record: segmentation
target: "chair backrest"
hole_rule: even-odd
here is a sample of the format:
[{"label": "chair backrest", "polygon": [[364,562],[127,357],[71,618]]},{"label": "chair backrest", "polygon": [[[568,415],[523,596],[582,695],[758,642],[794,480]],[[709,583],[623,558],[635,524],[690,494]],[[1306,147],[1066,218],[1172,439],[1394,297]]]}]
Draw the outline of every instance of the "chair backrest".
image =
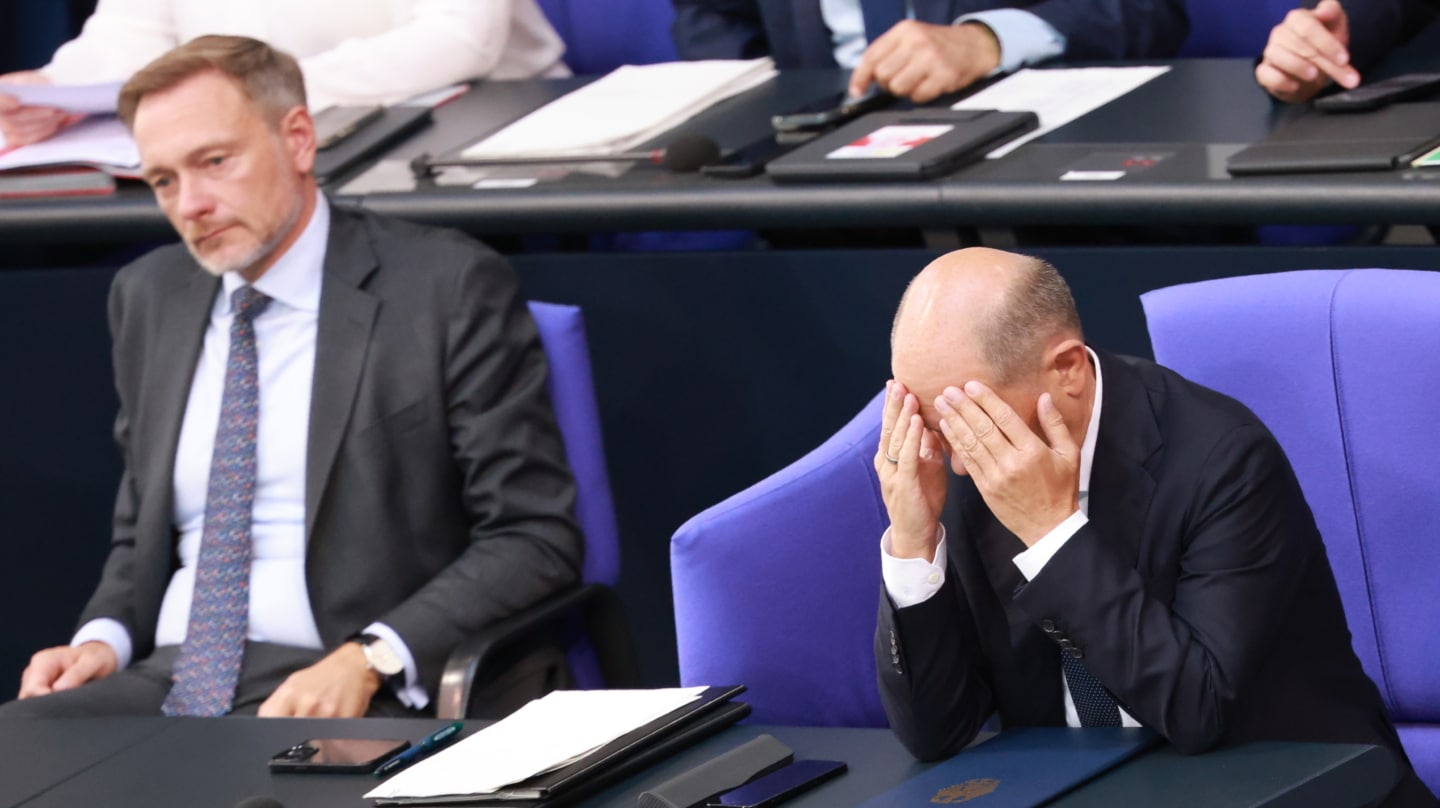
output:
[{"label": "chair backrest", "polygon": [[852,421],[810,454],[765,480],[692,518],[676,532],[671,543],[671,564],[681,681],[683,685],[747,684],[753,722],[790,725],[882,727],[887,725],[877,688],[873,640],[880,595],[879,540],[888,522],[872,465],[884,395],[875,397]]},{"label": "chair backrest", "polygon": [[604,74],[624,64],[646,64],[677,60],[677,54],[669,31],[675,13],[670,0],[539,0],[539,5],[566,45],[565,61],[574,73],[581,75]]},{"label": "chair backrest", "polygon": [[582,312],[578,307],[531,301],[528,306],[535,321],[550,367],[548,389],[565,446],[566,455],[577,483],[576,516],[585,537],[585,556],[582,580],[587,583],[617,584],[620,571],[620,544],[604,451],[602,434]]},{"label": "chair backrest", "polygon": [[1271,29],[1281,21],[1290,10],[1301,5],[1297,0],[1186,0],[1189,32],[1177,55],[1186,58],[1213,57],[1259,57],[1267,43]]},{"label": "chair backrest", "polygon": [[1419,751],[1407,736],[1406,724],[1440,725],[1440,630],[1440,540],[1436,540],[1440,514],[1440,423],[1435,416],[1440,383],[1440,272],[1358,269],[1291,272],[1216,280],[1153,291],[1142,296],[1156,359],[1195,381],[1231,395],[1250,407],[1272,430],[1289,457],[1320,528],[1340,590],[1356,650],[1368,674],[1376,681],[1417,767],[1433,788],[1440,783],[1440,731],[1431,729],[1428,753]]}]

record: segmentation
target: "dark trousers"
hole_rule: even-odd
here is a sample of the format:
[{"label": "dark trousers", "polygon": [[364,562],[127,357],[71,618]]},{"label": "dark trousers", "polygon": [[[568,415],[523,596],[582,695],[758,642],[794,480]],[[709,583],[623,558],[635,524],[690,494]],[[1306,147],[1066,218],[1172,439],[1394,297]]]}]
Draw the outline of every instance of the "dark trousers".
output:
[{"label": "dark trousers", "polygon": [[[157,648],[150,656],[110,676],[68,691],[0,704],[0,718],[50,718],[160,715],[163,702],[171,686],[171,673],[179,646]],[[325,654],[321,651],[267,643],[249,642],[246,647],[231,714],[254,716],[265,700],[294,672],[314,664]],[[385,688],[374,697],[367,712],[368,716],[411,717],[425,715],[405,707]]]}]

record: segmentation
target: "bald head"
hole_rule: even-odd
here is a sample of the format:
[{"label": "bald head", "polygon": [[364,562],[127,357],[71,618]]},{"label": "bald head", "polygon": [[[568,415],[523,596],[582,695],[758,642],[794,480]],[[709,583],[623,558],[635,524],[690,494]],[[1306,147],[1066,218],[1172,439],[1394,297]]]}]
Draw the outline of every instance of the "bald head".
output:
[{"label": "bald head", "polygon": [[969,248],[948,253],[932,262],[913,279],[902,298],[892,332],[892,353],[898,358],[945,363],[945,358],[971,360],[991,383],[1007,386],[1038,370],[1046,345],[1067,337],[1083,340],[1080,322],[1068,287],[1052,265],[1033,257],[986,248]]}]

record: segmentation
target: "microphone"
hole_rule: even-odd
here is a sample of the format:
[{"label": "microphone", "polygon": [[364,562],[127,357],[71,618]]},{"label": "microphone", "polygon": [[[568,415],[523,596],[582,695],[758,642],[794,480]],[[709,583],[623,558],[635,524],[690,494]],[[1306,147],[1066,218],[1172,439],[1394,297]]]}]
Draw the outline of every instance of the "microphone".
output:
[{"label": "microphone", "polygon": [[242,800],[233,807],[236,808],[286,808],[283,804],[274,798],[267,796],[251,796]]},{"label": "microphone", "polygon": [[704,166],[716,162],[721,154],[719,146],[711,139],[702,135],[691,134],[678,137],[666,147],[645,152],[633,152],[613,154],[587,154],[560,156],[528,157],[436,158],[426,153],[414,158],[409,165],[416,179],[434,175],[436,168],[529,165],[548,165],[583,162],[649,162],[675,173],[694,173]]}]

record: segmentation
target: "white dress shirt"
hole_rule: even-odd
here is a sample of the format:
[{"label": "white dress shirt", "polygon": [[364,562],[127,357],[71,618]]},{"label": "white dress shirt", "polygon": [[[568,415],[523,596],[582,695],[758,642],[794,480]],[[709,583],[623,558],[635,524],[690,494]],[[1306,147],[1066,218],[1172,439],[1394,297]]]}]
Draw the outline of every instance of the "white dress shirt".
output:
[{"label": "white dress shirt", "polygon": [[[256,490],[252,513],[252,553],[247,638],[252,641],[315,649],[323,647],[308,595],[305,573],[305,475],[319,305],[331,214],[323,194],[317,194],[316,208],[300,237],[253,285],[273,300],[254,321],[258,358],[259,414],[256,443]],[[211,311],[182,423],[174,466],[174,523],[180,535],[178,550],[180,565],[171,578],[162,603],[155,634],[156,647],[182,644],[187,632],[204,523],[209,477],[229,355],[233,292],[246,282],[237,272],[225,273]],[[385,639],[406,663],[407,683],[396,691],[402,702],[417,709],[429,703],[409,649],[390,627],[376,622],[364,630]],[[97,639],[114,647],[122,668],[130,663],[134,645],[120,622],[105,618],[87,622],[72,640],[72,645]]]},{"label": "white dress shirt", "polygon": [[[1014,557],[1013,562],[1028,581],[1034,579],[1049,561],[1079,529],[1088,523],[1089,486],[1097,440],[1103,397],[1103,378],[1098,357],[1087,347],[1096,377],[1094,403],[1081,449],[1079,476],[1079,509],[1030,547]],[[943,525],[938,528],[939,542],[933,559],[899,559],[890,554],[890,530],[882,536],[882,577],[888,594],[898,609],[928,601],[945,583],[946,538]],[[1062,672],[1061,676],[1067,726],[1082,727],[1067,681]],[[1138,727],[1142,725],[1124,710],[1120,709],[1122,727]]]},{"label": "white dress shirt", "polygon": [[[1043,19],[1023,9],[1000,8],[963,15],[952,24],[971,22],[983,24],[993,32],[1000,46],[1000,64],[991,75],[1011,72],[1021,67],[1063,55],[1067,38]],[[831,32],[836,62],[843,68],[852,69],[858,64],[868,44],[861,7],[862,0],[820,0],[822,17]],[[913,20],[913,2],[907,1],[907,16]]]},{"label": "white dress shirt", "polygon": [[78,37],[59,48],[43,71],[54,83],[69,84],[122,80],[170,49],[204,34],[244,35],[262,40],[300,60],[311,108],[317,110],[333,104],[394,103],[417,94],[478,77],[504,79],[569,75],[561,59],[565,46],[533,0],[198,0],[101,0]]}]

